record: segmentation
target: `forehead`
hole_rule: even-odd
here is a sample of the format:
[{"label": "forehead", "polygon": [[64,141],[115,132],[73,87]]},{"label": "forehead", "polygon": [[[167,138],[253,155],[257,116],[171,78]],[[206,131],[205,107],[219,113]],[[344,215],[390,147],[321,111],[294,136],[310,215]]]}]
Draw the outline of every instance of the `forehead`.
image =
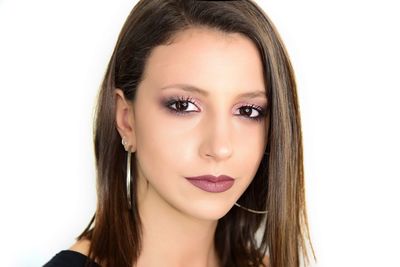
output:
[{"label": "forehead", "polygon": [[243,35],[238,33],[224,33],[216,30],[201,28],[193,28],[178,33],[171,44],[158,46],[153,49],[146,64],[145,74],[145,78],[156,85],[161,87],[173,83],[187,83],[194,84],[202,88],[207,88],[211,91],[215,90],[230,91],[237,89],[265,90],[262,63],[258,49],[250,39]]}]

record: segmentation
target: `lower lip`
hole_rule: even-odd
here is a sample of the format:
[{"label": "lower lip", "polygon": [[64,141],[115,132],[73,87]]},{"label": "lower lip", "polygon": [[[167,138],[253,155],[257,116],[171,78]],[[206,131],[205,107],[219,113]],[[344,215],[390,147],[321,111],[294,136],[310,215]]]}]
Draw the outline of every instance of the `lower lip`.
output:
[{"label": "lower lip", "polygon": [[226,180],[214,182],[208,180],[200,179],[186,179],[195,186],[207,192],[216,193],[218,193],[226,191],[232,187],[234,183],[234,180]]}]

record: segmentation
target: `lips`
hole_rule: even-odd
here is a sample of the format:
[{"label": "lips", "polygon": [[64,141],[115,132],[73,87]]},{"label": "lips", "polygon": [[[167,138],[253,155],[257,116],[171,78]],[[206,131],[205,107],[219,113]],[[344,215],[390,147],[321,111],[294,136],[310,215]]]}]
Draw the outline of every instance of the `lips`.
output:
[{"label": "lips", "polygon": [[231,177],[226,175],[221,175],[217,177],[212,175],[202,175],[204,176],[189,177],[185,177],[187,180],[195,186],[203,190],[204,191],[214,193],[218,193],[226,191],[233,186],[235,180]]}]

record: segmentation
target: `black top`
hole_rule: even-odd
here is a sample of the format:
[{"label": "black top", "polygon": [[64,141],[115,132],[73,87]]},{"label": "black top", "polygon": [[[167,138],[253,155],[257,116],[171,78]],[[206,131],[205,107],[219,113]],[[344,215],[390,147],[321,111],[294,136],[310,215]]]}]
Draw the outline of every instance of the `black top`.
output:
[{"label": "black top", "polygon": [[91,267],[101,267],[98,264],[88,259],[88,257],[78,252],[70,250],[62,250],[62,251],[56,254],[50,261],[46,263],[43,267],[84,267],[87,260],[89,260],[90,264],[88,265]]}]

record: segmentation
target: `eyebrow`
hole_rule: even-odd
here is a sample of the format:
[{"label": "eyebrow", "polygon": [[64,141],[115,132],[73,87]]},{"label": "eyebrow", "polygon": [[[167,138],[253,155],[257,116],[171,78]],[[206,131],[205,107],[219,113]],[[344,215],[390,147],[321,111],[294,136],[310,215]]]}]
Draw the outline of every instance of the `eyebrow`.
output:
[{"label": "eyebrow", "polygon": [[[195,86],[188,84],[172,84],[174,85],[169,85],[161,88],[161,90],[172,88],[179,88],[185,91],[190,92],[194,92],[204,96],[208,96],[210,94],[205,90],[201,89]],[[258,97],[266,97],[266,92],[264,91],[253,91],[251,92],[247,92],[239,94],[237,97],[257,98]]]}]

